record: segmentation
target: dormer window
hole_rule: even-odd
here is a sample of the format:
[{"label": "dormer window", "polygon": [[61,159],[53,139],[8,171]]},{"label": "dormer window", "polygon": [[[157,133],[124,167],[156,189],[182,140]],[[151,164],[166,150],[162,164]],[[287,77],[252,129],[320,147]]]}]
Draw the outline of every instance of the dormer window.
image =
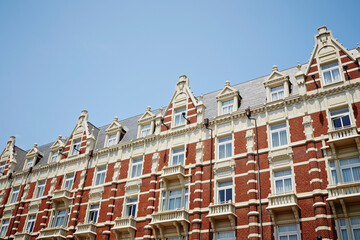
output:
[{"label": "dormer window", "polygon": [[147,125],[141,126],[141,137],[143,137],[147,136],[151,134],[151,124],[149,124]]},{"label": "dormer window", "polygon": [[24,168],[29,169],[31,167],[33,167],[34,158],[30,158],[32,159],[28,159],[26,162],[26,167]]},{"label": "dormer window", "polygon": [[51,159],[51,163],[53,163],[57,161],[58,156],[58,152],[52,152]]},{"label": "dormer window", "polygon": [[3,173],[5,169],[5,162],[1,162],[3,163],[0,163],[0,175],[3,174]]},{"label": "dormer window", "polygon": [[234,101],[233,99],[231,100],[225,101],[221,103],[222,107],[222,114],[225,114],[232,113],[234,108]]},{"label": "dormer window", "polygon": [[279,86],[271,88],[270,93],[271,91],[271,100],[274,101],[281,99],[285,98],[284,97],[284,86],[282,85],[280,86]]},{"label": "dormer window", "polygon": [[108,139],[108,146],[112,146],[116,144],[116,140],[117,134],[113,134],[109,136]]},{"label": "dormer window", "polygon": [[183,113],[185,113],[185,118],[186,116],[186,108],[183,108],[175,110],[174,115],[174,127],[178,126],[185,125],[186,119],[183,117]]},{"label": "dormer window", "polygon": [[78,140],[74,140],[73,143],[72,151],[72,155],[75,155],[79,153],[80,151],[81,139],[76,139]]},{"label": "dormer window", "polygon": [[324,81],[325,86],[326,85],[337,82],[341,81],[339,65],[337,61],[336,63],[328,64],[321,67],[322,72]]}]

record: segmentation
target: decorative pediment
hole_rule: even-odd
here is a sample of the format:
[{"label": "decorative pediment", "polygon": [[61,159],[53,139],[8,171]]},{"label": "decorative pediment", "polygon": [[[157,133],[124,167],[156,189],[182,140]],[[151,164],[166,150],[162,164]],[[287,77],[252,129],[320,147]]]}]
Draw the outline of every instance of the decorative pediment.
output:
[{"label": "decorative pediment", "polygon": [[15,137],[13,136],[11,136],[4,149],[1,155],[0,154],[1,161],[9,159],[8,158],[8,157],[13,151],[15,144]]},{"label": "decorative pediment", "polygon": [[240,99],[239,91],[236,89],[230,86],[230,82],[228,81],[226,81],[224,87],[216,97],[216,99],[220,100],[231,99],[235,96],[236,96]]},{"label": "decorative pediment", "polygon": [[52,145],[50,148],[52,152],[56,151],[60,148],[64,147],[64,142],[62,141],[62,137],[60,134],[57,139]]},{"label": "decorative pediment", "polygon": [[38,145],[39,144],[35,143],[31,150],[26,154],[26,158],[29,159],[33,158],[38,154],[40,153],[37,147]]},{"label": "decorative pediment", "polygon": [[121,130],[122,129],[122,125],[118,122],[118,117],[115,117],[113,121],[107,129],[105,130],[107,134],[114,133]]},{"label": "decorative pediment", "polygon": [[151,108],[149,105],[146,109],[145,113],[139,118],[138,123],[141,124],[147,123],[155,118],[155,114],[151,112]]},{"label": "decorative pediment", "polygon": [[170,105],[171,105],[172,103],[174,108],[187,106],[186,105],[188,101],[188,99],[189,97],[196,108],[197,104],[197,100],[193,94],[189,86],[189,80],[186,75],[183,75],[179,77],[179,80],[176,86],[176,88],[172,98],[171,99],[168,108],[165,112],[168,110]]},{"label": "decorative pediment", "polygon": [[272,69],[272,72],[268,78],[264,82],[265,87],[271,87],[276,85],[280,85],[284,83],[285,81],[289,81],[289,75],[284,74],[280,72],[279,71],[277,66],[275,64]]},{"label": "decorative pediment", "polygon": [[351,60],[356,61],[353,55],[336,40],[333,36],[332,31],[327,30],[326,26],[321,26],[323,27],[318,28],[318,33],[315,37],[315,44],[305,72],[307,76],[310,71],[312,64],[317,63],[321,64],[324,63],[331,62],[338,59],[339,55],[339,50],[346,54]]}]

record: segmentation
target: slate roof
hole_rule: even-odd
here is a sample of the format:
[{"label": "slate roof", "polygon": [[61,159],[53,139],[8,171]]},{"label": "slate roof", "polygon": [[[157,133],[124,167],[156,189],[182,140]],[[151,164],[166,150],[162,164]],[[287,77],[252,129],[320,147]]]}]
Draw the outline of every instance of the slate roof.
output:
[{"label": "slate roof", "polygon": [[[238,111],[243,111],[248,107],[261,105],[266,103],[266,91],[263,83],[271,74],[234,85],[232,87],[239,90],[239,93],[242,98]],[[143,114],[124,119],[119,121],[126,133],[121,142],[129,142],[137,137],[138,124],[138,120]],[[217,104],[216,97],[222,89],[203,95],[203,102],[206,106],[205,117],[210,119],[217,116]],[[104,126],[98,127],[88,122],[89,131],[91,134],[91,129],[94,128],[94,137],[96,138],[95,149],[100,149],[104,147],[106,134],[105,130],[109,127],[110,123]],[[293,96],[298,94],[298,86],[296,82],[295,75],[298,71],[297,67],[293,67],[279,72],[289,76],[292,84],[291,95]],[[50,153],[50,146],[54,143],[49,143],[38,147],[39,151],[44,155],[34,168],[47,164]],[[14,171],[22,171],[25,160],[26,151],[16,147],[18,152],[16,157],[18,164]],[[308,64],[303,64],[300,68],[304,73]],[[350,50],[350,53],[355,56],[357,53],[357,49]],[[152,111],[156,115],[161,111],[157,109]]]}]

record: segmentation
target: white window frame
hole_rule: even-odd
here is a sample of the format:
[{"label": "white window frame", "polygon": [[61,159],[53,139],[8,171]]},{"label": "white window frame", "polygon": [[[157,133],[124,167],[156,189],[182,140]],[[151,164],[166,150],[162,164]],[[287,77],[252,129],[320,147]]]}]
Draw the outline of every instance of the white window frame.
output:
[{"label": "white window frame", "polygon": [[[63,189],[65,189],[72,190],[75,178],[75,173],[69,173],[71,174],[67,174],[65,177],[64,186],[63,184]],[[69,185],[70,183],[70,187]]]},{"label": "white window frame", "polygon": [[[214,233],[215,237],[213,238],[216,240],[236,240],[235,235],[235,231],[225,231],[223,232],[218,232]],[[220,236],[225,233],[227,233],[233,236],[230,237],[228,236]]]},{"label": "white window frame", "polygon": [[30,214],[29,216],[28,214],[26,228],[26,232],[33,232],[35,226],[36,218],[36,214]]},{"label": "white window frame", "polygon": [[[95,223],[97,223],[99,218],[100,208],[100,203],[93,203],[89,205],[88,212],[87,222],[90,223],[90,222]],[[93,219],[90,218],[95,218],[95,220]],[[94,207],[98,206],[97,207],[97,208]]]},{"label": "white window frame", "polygon": [[[288,169],[274,170],[273,173],[273,180],[274,192],[276,195],[287,194],[293,192],[293,185],[292,172],[293,172],[291,168],[286,168]],[[285,190],[285,182],[286,180],[290,180],[291,185],[291,189],[289,190]],[[281,182],[282,184],[282,191],[278,192],[277,183],[277,182]],[[277,173],[283,173],[288,171],[290,171],[290,173],[286,175],[280,176],[276,176]]]},{"label": "white window frame", "polygon": [[[283,122],[283,123],[274,124],[269,126],[270,130],[271,147],[274,148],[274,149],[283,147],[288,145],[289,141],[288,136],[288,126],[287,122]],[[274,146],[274,134],[277,134],[278,140],[278,145],[276,146]],[[282,139],[281,137],[283,132],[285,132],[285,143],[282,143],[281,140]],[[273,129],[276,128],[278,129]],[[278,127],[280,128],[277,128]]]},{"label": "white window frame", "polygon": [[[137,196],[133,197],[135,196],[131,197],[127,197],[125,202],[125,206],[124,217],[128,218],[132,216],[132,217],[136,218],[137,214],[138,206],[138,198]],[[135,209],[134,207],[135,205]]]},{"label": "white window frame", "polygon": [[143,168],[142,170],[143,166],[143,157],[138,157],[140,158],[136,158],[132,159],[130,175],[130,178],[136,178],[141,176],[142,174]]},{"label": "white window frame", "polygon": [[[228,136],[220,137],[218,139],[218,149],[217,147],[218,153],[218,158],[219,160],[228,159],[232,157],[233,155],[233,139],[232,135]],[[222,154],[221,149],[224,148],[224,154]],[[228,150],[230,147],[230,152],[228,152]]]},{"label": "white window frame", "polygon": [[29,158],[31,159],[27,159],[25,167],[25,169],[31,169],[29,168],[33,167],[34,162],[34,158]]},{"label": "white window frame", "polygon": [[[331,179],[332,184],[336,185],[337,184],[346,184],[360,181],[360,179],[356,180],[354,179],[355,175],[354,172],[354,168],[359,168],[360,166],[360,156],[355,156],[357,157],[353,157],[344,159],[329,161],[329,168]],[[351,176],[352,180],[350,181],[345,181],[343,171],[349,169],[351,173]],[[347,161],[351,161],[352,160],[355,162],[353,163],[346,164]],[[345,162],[345,165],[340,164]]]},{"label": "white window frame", "polygon": [[0,236],[1,237],[2,237],[6,236],[6,232],[7,233],[10,222],[10,219],[4,219],[1,221]]},{"label": "white window frame", "polygon": [[[346,231],[347,239],[354,239],[355,239],[355,235],[354,231],[357,230],[359,230],[360,232],[360,218],[358,215],[357,217],[345,218],[339,218],[337,222],[337,223],[339,227],[340,233],[338,233],[339,239],[344,239],[343,237]],[[352,221],[356,219],[357,222],[358,220],[358,224],[354,224]],[[349,233],[351,234],[351,238],[350,238]]]},{"label": "white window frame", "polygon": [[[277,228],[278,240],[280,240],[281,237],[288,237],[289,240],[289,236],[291,236],[296,235],[297,239],[298,240],[302,239],[300,237],[299,227],[298,224],[287,224],[285,225],[278,225]],[[284,232],[280,232],[280,228],[284,227],[286,226],[293,226],[291,227],[296,226],[296,230],[292,230]]]},{"label": "white window frame", "polygon": [[108,134],[107,145],[109,147],[115,145],[116,145],[117,135],[117,133],[109,135]]},{"label": "white window frame", "polygon": [[96,172],[95,177],[94,185],[97,186],[104,184],[106,180],[106,175],[107,167],[105,166],[100,166],[96,168]]},{"label": "white window frame", "polygon": [[[320,69],[321,69],[324,86],[343,81],[342,74],[342,72],[339,66],[339,62],[333,62],[335,63],[326,64],[321,66]],[[334,70],[338,70],[339,74],[339,77],[336,82],[333,75],[334,74],[333,72]],[[330,72],[331,77],[331,81],[329,82],[327,81],[325,77],[325,73],[328,73],[326,72]],[[324,69],[325,68],[327,69]]]},{"label": "white window frame", "polygon": [[55,151],[51,153],[51,157],[50,162],[51,163],[57,162],[58,156],[59,156],[58,151]]},{"label": "white window frame", "polygon": [[[13,187],[12,196],[11,194],[10,204],[17,202],[18,196],[19,198],[20,187],[15,187],[14,189]],[[16,198],[15,196],[16,193]]]},{"label": "white window frame", "polygon": [[221,110],[222,114],[226,114],[234,112],[234,99],[230,99],[232,100],[229,100],[221,102]]},{"label": "white window frame", "polygon": [[185,112],[185,117],[187,117],[186,114],[187,110],[186,112],[186,107],[182,107],[184,108],[179,108],[174,110],[174,127],[181,126],[185,125],[186,124],[186,120],[182,115],[183,112]]},{"label": "white window frame", "polygon": [[280,99],[284,99],[285,97],[285,92],[284,85],[280,85],[275,87],[270,88],[271,101],[275,101]]},{"label": "white window frame", "polygon": [[[330,120],[332,125],[332,128],[335,129],[340,129],[348,127],[352,125],[352,121],[350,113],[349,107],[343,107],[345,108],[334,109],[329,111]],[[335,127],[334,121],[340,119],[341,125],[341,127]],[[344,125],[344,119],[342,118],[346,117],[347,115],[349,119],[349,124],[345,126]],[[340,111],[342,110],[345,112],[335,113],[337,111]]]},{"label": "white window frame", "polygon": [[0,175],[2,175],[4,173],[5,169],[6,162],[1,162],[0,165]]},{"label": "white window frame", "polygon": [[[183,208],[186,209],[188,209],[189,199],[189,189],[188,187],[184,187],[186,188],[175,189],[167,191],[163,191],[162,194],[161,209],[164,211],[170,211]],[[170,200],[173,200],[171,199],[175,199],[174,208],[171,208],[170,210]],[[180,196],[180,208],[177,208],[176,205],[176,198],[177,200]],[[170,195],[176,191],[180,191],[182,192],[175,195]]]},{"label": "white window frame", "polygon": [[145,124],[147,125],[143,125],[142,124],[141,129],[140,137],[145,137],[151,134],[151,124]]},{"label": "white window frame", "polygon": [[46,182],[44,179],[43,181],[39,181],[37,185],[36,192],[36,198],[39,198],[43,196],[45,189]]},{"label": "white window frame", "polygon": [[80,154],[81,143],[81,141],[82,143],[81,138],[79,139],[74,139],[72,145],[71,155],[76,155]]},{"label": "white window frame", "polygon": [[[233,179],[225,179],[217,181],[217,203],[221,204],[223,203],[234,202],[234,183]],[[220,198],[220,192],[223,191],[224,191],[224,201],[221,201]],[[226,200],[228,196],[229,193],[228,190],[231,190],[230,196],[232,198],[228,200]],[[230,183],[230,182],[232,183],[224,186],[219,186],[222,184]]]},{"label": "white window frame", "polygon": [[[185,148],[183,147],[179,148],[177,148],[172,150],[172,165],[179,165],[177,164],[184,165],[185,163]],[[182,162],[181,164],[181,160],[178,159],[181,159],[181,155],[182,157]]]},{"label": "white window frame", "polygon": [[[70,213],[69,209],[61,209],[59,210],[54,210],[53,213],[51,226],[54,227],[59,227],[64,226],[62,227],[67,227]],[[59,218],[63,218],[62,224],[57,225],[57,221]],[[64,214],[60,216],[59,217],[59,213],[62,213],[64,210]]]}]

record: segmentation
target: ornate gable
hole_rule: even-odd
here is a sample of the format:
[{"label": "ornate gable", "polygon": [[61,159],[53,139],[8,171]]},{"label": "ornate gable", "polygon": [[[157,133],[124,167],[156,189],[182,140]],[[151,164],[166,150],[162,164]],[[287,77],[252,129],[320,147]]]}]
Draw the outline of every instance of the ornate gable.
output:
[{"label": "ornate gable", "polygon": [[151,112],[151,108],[149,105],[146,109],[144,114],[139,118],[138,123],[141,124],[148,123],[153,120],[155,119],[155,114]]},{"label": "ornate gable", "polygon": [[0,162],[9,160],[12,156],[12,154],[14,151],[15,141],[15,137],[13,136],[11,136],[4,149],[0,156]]},{"label": "ornate gable", "polygon": [[198,122],[197,114],[198,101],[193,94],[189,86],[189,80],[186,75],[179,76],[179,81],[177,82],[175,91],[173,95],[165,112],[165,116],[164,117],[163,122],[167,127],[162,124],[161,131],[165,131],[175,126],[174,118],[174,114],[177,110],[181,109],[185,109],[185,113],[186,119],[185,124],[180,124],[182,126]]},{"label": "ornate gable", "polygon": [[118,117],[115,117],[113,121],[106,130],[105,130],[107,134],[116,133],[116,132],[121,130],[122,129],[122,125],[118,122]]},{"label": "ornate gable", "polygon": [[33,158],[39,154],[41,154],[37,147],[38,145],[36,142],[30,151],[28,151],[27,155],[26,153],[26,158],[29,159]]},{"label": "ornate gable", "polygon": [[[236,111],[240,105],[241,97],[238,90],[230,86],[230,82],[228,81],[226,81],[224,87],[216,97],[216,98],[218,102],[218,115],[220,115],[230,113]],[[230,101],[229,105],[225,106],[223,106],[227,109],[225,112],[222,106],[226,101]],[[231,108],[227,107],[231,104]]]},{"label": "ornate gable", "polygon": [[216,97],[216,99],[220,100],[231,99],[235,96],[240,100],[241,96],[240,98],[239,92],[238,90],[230,86],[230,82],[228,81],[226,81],[224,87]]},{"label": "ornate gable", "polygon": [[272,72],[270,75],[264,82],[265,87],[273,87],[275,86],[284,84],[285,81],[289,81],[289,75],[284,74],[280,72],[279,71],[276,65],[274,65],[272,71]]},{"label": "ornate gable", "polygon": [[56,151],[60,148],[63,148],[64,147],[64,143],[62,139],[62,137],[60,134],[55,142],[54,142],[50,148],[50,149],[52,152]]}]

